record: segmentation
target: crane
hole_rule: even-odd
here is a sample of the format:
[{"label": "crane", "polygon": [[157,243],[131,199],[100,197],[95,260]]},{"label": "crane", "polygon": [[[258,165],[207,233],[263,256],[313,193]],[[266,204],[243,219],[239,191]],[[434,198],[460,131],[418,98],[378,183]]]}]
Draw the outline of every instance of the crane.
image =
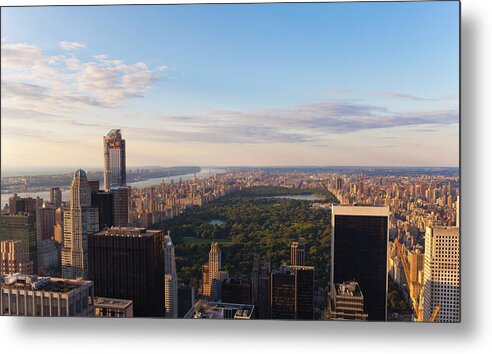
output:
[{"label": "crane", "polygon": [[[397,238],[395,239],[394,244],[403,267],[404,272],[407,283],[409,287],[411,300],[412,300],[412,304],[415,315],[417,321],[423,322],[423,310],[420,306],[419,303],[414,295],[413,290],[415,284],[411,280],[409,268],[406,259],[403,249]],[[437,305],[429,319],[429,322],[434,322],[440,309],[440,305]]]}]

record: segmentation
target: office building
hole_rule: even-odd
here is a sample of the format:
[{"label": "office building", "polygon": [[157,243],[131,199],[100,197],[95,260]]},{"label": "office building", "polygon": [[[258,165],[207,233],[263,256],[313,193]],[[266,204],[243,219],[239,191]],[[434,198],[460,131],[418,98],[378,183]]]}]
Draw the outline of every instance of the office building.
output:
[{"label": "office building", "polygon": [[270,303],[271,293],[270,289],[271,281],[271,264],[270,260],[262,259],[258,254],[254,254],[253,265],[251,280],[251,290],[252,302],[255,307],[255,314],[258,319],[267,319],[271,317],[270,308]]},{"label": "office building", "polygon": [[0,274],[12,275],[17,273],[32,274],[33,272],[33,263],[25,256],[22,244],[22,242],[18,240],[4,240],[0,242]]},{"label": "office building", "polygon": [[178,295],[177,278],[175,274],[165,274],[164,288],[165,296],[164,302],[165,310],[165,317],[174,319],[178,318]]},{"label": "office building", "polygon": [[91,194],[86,174],[83,170],[79,169],[74,175],[70,189],[70,199],[69,206],[65,208],[63,212],[64,218],[64,230],[63,245],[61,253],[62,269],[62,277],[71,279],[82,278],[87,279],[88,241],[88,236],[99,230],[98,217],[98,209],[91,207]]},{"label": "office building", "polygon": [[164,244],[165,242],[164,251],[164,258],[165,270],[165,274],[176,274],[176,273],[175,250],[174,245],[170,236],[169,233],[168,234],[164,236]]},{"label": "office building", "polygon": [[171,238],[169,234],[164,236],[164,262],[165,284],[165,309],[167,318],[178,318],[178,290],[176,269],[175,256],[174,246]]},{"label": "office building", "polygon": [[314,317],[314,267],[310,266],[286,266],[282,265],[280,270],[272,272],[271,277],[271,319],[299,319],[312,320]]},{"label": "office building", "polygon": [[95,296],[133,300],[134,317],[163,317],[165,308],[164,283],[164,235],[162,230],[148,230],[144,228],[115,227],[94,233],[89,239],[89,279],[94,280]]},{"label": "office building", "polygon": [[0,275],[0,315],[46,317],[62,317],[69,316],[94,317],[94,309],[90,299],[94,299],[93,283],[90,281],[43,277],[16,274],[8,277]]},{"label": "office building", "polygon": [[426,228],[425,243],[423,293],[423,310],[424,322],[429,320],[435,308],[439,305],[440,309],[435,320],[437,322],[460,322],[460,229],[457,227],[446,227],[434,226]]},{"label": "office building", "polygon": [[89,180],[88,183],[91,193],[91,194],[96,192],[100,191],[100,181],[98,180]]},{"label": "office building", "polygon": [[305,265],[305,240],[301,237],[298,242],[293,242],[291,246],[291,265],[297,266],[301,266]]},{"label": "office building", "polygon": [[29,197],[25,198],[19,197],[16,193],[11,197],[9,197],[9,214],[28,213],[35,213],[39,199],[42,203],[42,199],[38,198],[36,199]]},{"label": "office building", "polygon": [[410,287],[411,292],[410,296],[413,298],[418,299],[420,295],[421,288],[423,284],[424,260],[424,254],[423,250],[421,246],[417,246],[412,249],[408,251],[407,256],[411,282]]},{"label": "office building", "polygon": [[330,304],[330,310],[329,319],[334,320],[352,320],[365,321],[368,315],[364,310],[364,297],[357,282],[350,281],[352,282],[345,282],[341,284],[335,284],[335,292],[332,294]]},{"label": "office building", "polygon": [[122,137],[120,129],[112,129],[107,135],[103,137],[104,153],[104,189],[107,191],[114,186],[126,186],[126,146],[125,141]]},{"label": "office building", "polygon": [[97,208],[99,217],[99,228],[100,230],[114,226],[113,196],[113,194],[109,192],[99,191],[91,191],[91,203],[92,207]]},{"label": "office building", "polygon": [[61,272],[61,245],[53,240],[43,240],[38,242],[37,248],[38,254],[38,270],[37,274],[44,276],[60,276]]},{"label": "office building", "polygon": [[178,318],[183,318],[190,310],[195,302],[195,288],[182,284],[178,288]]},{"label": "office building", "polygon": [[62,193],[59,187],[52,187],[54,188],[50,188],[50,202],[53,208],[56,209],[62,206]]},{"label": "office building", "polygon": [[456,203],[456,227],[460,228],[460,196],[457,196]]},{"label": "office building", "polygon": [[113,225],[117,227],[127,227],[129,224],[129,218],[130,194],[130,187],[120,186],[114,186],[109,190],[113,197]]},{"label": "office building", "polygon": [[95,317],[123,318],[133,318],[133,302],[130,300],[99,297],[95,297],[94,304],[94,311]]},{"label": "office building", "polygon": [[0,215],[0,241],[9,240],[18,240],[22,242],[23,252],[28,261],[32,261],[33,265],[33,272],[37,272],[37,254],[36,223],[36,219],[35,214],[23,212],[24,213],[12,214],[4,214]]},{"label": "office building", "polygon": [[250,283],[244,280],[232,278],[229,278],[222,281],[221,286],[221,297],[222,302],[228,303],[245,304],[251,304],[251,288]]},{"label": "office building", "polygon": [[221,262],[221,250],[217,242],[212,242],[210,251],[209,252],[209,261],[207,266],[202,267],[203,277],[203,283],[202,294],[209,297],[213,297],[215,299],[220,299],[220,285],[222,281],[228,278],[228,272],[222,271]]},{"label": "office building", "polygon": [[389,232],[388,224],[389,214],[389,207],[365,206],[348,206],[332,205],[332,214],[331,281],[331,294],[336,293],[335,285],[349,281],[356,281],[364,295],[365,307],[370,321],[386,321],[387,285],[387,251]]},{"label": "office building", "polygon": [[44,202],[41,207],[36,209],[37,236],[38,241],[46,240],[50,240],[54,237],[55,214],[56,209],[48,203]]}]

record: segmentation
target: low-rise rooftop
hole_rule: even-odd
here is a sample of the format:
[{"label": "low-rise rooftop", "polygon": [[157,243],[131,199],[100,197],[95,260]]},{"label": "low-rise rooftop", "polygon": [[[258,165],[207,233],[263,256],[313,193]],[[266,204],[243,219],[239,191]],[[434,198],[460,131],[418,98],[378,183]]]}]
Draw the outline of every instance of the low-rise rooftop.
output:
[{"label": "low-rise rooftop", "polygon": [[14,274],[9,276],[4,275],[0,275],[0,287],[4,288],[28,290],[53,292],[60,293],[66,293],[92,282],[79,279],[76,280],[60,278],[42,277],[35,275]]},{"label": "low-rise rooftop", "polygon": [[250,319],[254,310],[254,305],[244,304],[238,304],[217,302],[213,302],[203,299],[199,299],[185,316],[184,319]]},{"label": "low-rise rooftop", "polygon": [[152,236],[159,233],[162,233],[162,230],[149,230],[145,228],[133,227],[112,227],[100,231],[94,234],[94,236],[107,236],[130,237],[147,237]]},{"label": "low-rise rooftop", "polygon": [[114,308],[125,309],[132,305],[133,301],[132,300],[124,299],[107,298],[101,297],[95,297],[94,305],[95,307],[104,308]]}]

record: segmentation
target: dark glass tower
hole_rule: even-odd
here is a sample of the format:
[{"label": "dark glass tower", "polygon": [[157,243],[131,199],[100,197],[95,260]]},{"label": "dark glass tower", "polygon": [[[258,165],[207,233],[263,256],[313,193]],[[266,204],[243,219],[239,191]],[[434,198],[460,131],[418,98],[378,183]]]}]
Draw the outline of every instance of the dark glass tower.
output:
[{"label": "dark glass tower", "polygon": [[91,197],[92,207],[98,208],[99,218],[99,228],[100,230],[114,226],[113,207],[113,193],[101,191],[91,192]]},{"label": "dark glass tower", "polygon": [[333,295],[335,284],[350,281],[357,281],[364,296],[365,307],[368,314],[368,320],[375,321],[386,321],[387,281],[387,261],[388,227],[389,207],[357,206],[332,206],[332,213],[331,290]]},{"label": "dark glass tower", "polygon": [[164,235],[162,230],[148,230],[144,228],[125,228],[116,227],[98,232],[89,237],[89,279],[94,281],[95,296],[133,300],[134,306],[134,317],[164,317]]},{"label": "dark glass tower", "polygon": [[313,320],[314,288],[314,267],[310,266],[286,266],[281,268],[280,271],[273,272],[271,276],[271,319],[298,319]]}]

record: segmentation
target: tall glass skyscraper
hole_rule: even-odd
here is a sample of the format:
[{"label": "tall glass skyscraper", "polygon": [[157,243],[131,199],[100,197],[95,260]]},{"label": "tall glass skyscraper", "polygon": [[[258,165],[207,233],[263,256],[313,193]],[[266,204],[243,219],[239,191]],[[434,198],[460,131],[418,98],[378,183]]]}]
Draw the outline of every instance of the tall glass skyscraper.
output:
[{"label": "tall glass skyscraper", "polygon": [[333,205],[332,210],[332,237],[331,260],[331,295],[335,294],[335,284],[340,284],[349,281],[357,281],[364,296],[365,307],[370,321],[386,321],[387,283],[387,250],[389,231],[388,225],[389,213],[389,207],[367,206],[347,206]]},{"label": "tall glass skyscraper", "polygon": [[120,129],[112,129],[107,135],[103,137],[104,149],[104,187],[107,192],[112,186],[126,186],[126,147],[125,141],[122,137]]}]

